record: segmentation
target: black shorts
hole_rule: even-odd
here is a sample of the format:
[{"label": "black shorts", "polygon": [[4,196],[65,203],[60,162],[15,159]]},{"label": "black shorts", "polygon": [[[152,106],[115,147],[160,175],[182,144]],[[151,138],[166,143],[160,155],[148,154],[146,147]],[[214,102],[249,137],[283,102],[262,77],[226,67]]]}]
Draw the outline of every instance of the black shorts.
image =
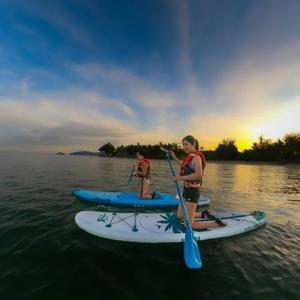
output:
[{"label": "black shorts", "polygon": [[198,202],[200,195],[200,188],[198,187],[190,187],[184,186],[182,196],[184,199],[186,201],[198,204]]}]

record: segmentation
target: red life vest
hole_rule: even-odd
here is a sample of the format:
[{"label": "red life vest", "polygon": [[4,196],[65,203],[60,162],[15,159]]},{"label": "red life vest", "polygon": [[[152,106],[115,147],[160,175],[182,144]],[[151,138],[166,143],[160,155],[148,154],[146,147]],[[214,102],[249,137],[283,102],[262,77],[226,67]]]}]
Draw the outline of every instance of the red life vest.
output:
[{"label": "red life vest", "polygon": [[[199,156],[200,156],[202,163],[202,171],[204,171],[206,164],[206,162],[205,157],[202,152],[198,151],[196,151],[194,152],[189,154],[185,156],[185,157],[182,164],[180,174],[182,176],[189,175],[195,173],[195,168],[193,168],[192,161],[194,157]],[[202,184],[202,179],[200,180],[186,180],[187,183],[196,184]]]},{"label": "red life vest", "polygon": [[138,162],[137,166],[137,170],[138,172],[142,172],[142,167],[143,163],[146,163],[147,164],[146,175],[144,176],[140,174],[137,174],[137,177],[141,178],[144,177],[148,179],[150,179],[151,175],[150,174],[150,159],[145,158],[143,159],[142,160]]}]

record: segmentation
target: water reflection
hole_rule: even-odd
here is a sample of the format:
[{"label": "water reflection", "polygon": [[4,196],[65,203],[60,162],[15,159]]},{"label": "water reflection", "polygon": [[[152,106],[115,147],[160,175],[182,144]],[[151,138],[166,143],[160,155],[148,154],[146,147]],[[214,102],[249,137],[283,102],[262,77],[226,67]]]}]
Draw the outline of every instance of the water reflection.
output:
[{"label": "water reflection", "polygon": [[[208,162],[201,192],[212,200],[211,209],[233,211],[264,210],[268,215],[267,225],[257,231],[237,237],[200,243],[202,255],[205,263],[204,268],[199,272],[190,272],[184,267],[181,245],[135,245],[96,238],[79,230],[74,223],[74,213],[84,209],[115,211],[127,211],[133,208],[119,208],[100,205],[90,205],[80,202],[70,195],[70,189],[78,187],[106,191],[132,191],[138,188],[139,181],[135,179],[130,186],[127,182],[134,160],[130,159],[22,154],[0,155],[0,218],[1,222],[0,241],[0,252],[2,264],[0,263],[1,299],[21,299],[44,298],[47,294],[57,298],[55,292],[59,290],[60,296],[68,299],[72,290],[72,299],[86,297],[89,290],[89,298],[98,298],[105,291],[113,298],[120,297],[140,299],[150,295],[149,280],[151,280],[156,292],[166,298],[172,293],[172,299],[183,299],[185,295],[182,290],[182,283],[191,292],[190,296],[221,299],[295,299],[299,296],[300,224],[300,165],[284,165]],[[166,160],[153,160],[152,165],[153,180],[151,188],[162,192],[175,193],[175,186],[170,177]],[[68,291],[64,292],[61,286],[68,286]],[[153,211],[139,208],[138,212]],[[14,289],[12,284],[25,288]],[[33,270],[30,276],[25,276],[29,270]]]}]

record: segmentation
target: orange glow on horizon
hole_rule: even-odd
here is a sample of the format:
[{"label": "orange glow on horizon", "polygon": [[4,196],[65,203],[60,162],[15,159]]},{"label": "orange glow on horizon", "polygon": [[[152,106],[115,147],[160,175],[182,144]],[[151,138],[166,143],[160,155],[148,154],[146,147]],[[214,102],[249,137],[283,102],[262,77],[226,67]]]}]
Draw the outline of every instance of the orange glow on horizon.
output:
[{"label": "orange glow on horizon", "polygon": [[[251,149],[253,144],[253,143],[257,140],[253,141],[246,139],[242,139],[238,140],[238,138],[235,142],[235,144],[237,147],[239,152],[244,152],[242,151]],[[213,150],[213,152],[217,148],[219,143],[221,143],[223,139],[220,139],[218,143],[213,144],[209,144],[202,146],[204,147],[204,151]]]}]

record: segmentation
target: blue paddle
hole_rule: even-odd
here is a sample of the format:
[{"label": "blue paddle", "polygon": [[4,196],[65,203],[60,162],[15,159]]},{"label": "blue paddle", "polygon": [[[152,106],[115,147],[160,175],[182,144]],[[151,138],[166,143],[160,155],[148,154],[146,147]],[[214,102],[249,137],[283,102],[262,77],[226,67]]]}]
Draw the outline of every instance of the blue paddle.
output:
[{"label": "blue paddle", "polygon": [[128,183],[129,185],[132,181],[133,176],[134,172],[136,166],[134,165],[133,165],[130,177],[128,179]]},{"label": "blue paddle", "polygon": [[[195,238],[189,221],[185,207],[181,194],[179,185],[177,181],[175,181],[176,188],[179,199],[179,202],[183,213],[186,226],[185,236],[184,243],[184,256],[185,262],[188,268],[195,269],[201,268],[202,264],[199,248],[197,242]],[[172,175],[175,176],[175,173],[170,159],[169,152],[168,150],[161,147],[159,148],[164,152],[165,152],[169,165],[170,169]]]}]

